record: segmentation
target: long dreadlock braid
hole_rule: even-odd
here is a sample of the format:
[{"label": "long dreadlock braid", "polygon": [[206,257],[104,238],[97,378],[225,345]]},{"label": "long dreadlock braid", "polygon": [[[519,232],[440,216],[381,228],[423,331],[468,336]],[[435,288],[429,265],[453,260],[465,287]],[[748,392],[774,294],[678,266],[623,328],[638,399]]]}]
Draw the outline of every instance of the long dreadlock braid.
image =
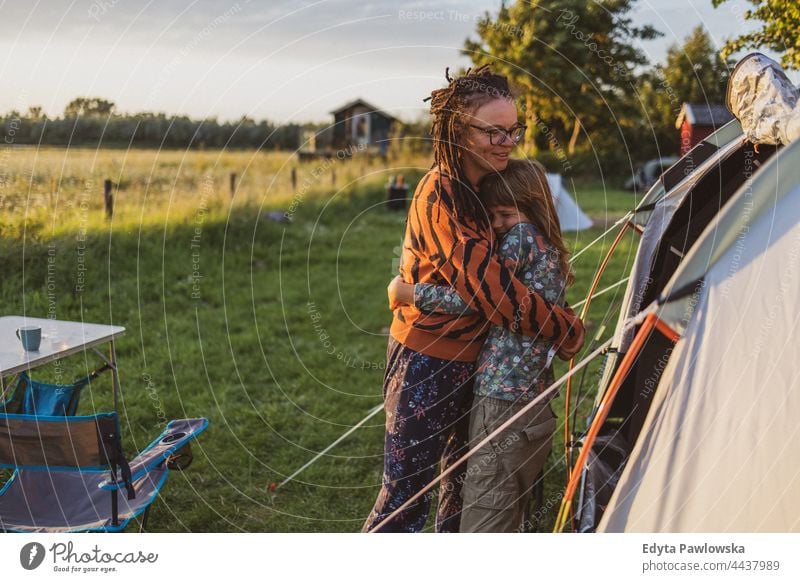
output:
[{"label": "long dreadlock braid", "polygon": [[454,211],[459,220],[472,219],[478,226],[485,227],[490,223],[486,212],[468,181],[463,167],[464,147],[462,140],[471,115],[477,108],[494,99],[513,99],[506,77],[492,73],[488,65],[484,65],[475,70],[469,69],[462,76],[451,78],[447,68],[445,74],[449,86],[432,91],[430,98],[432,122],[431,133],[433,139],[434,159],[434,166],[438,166],[452,178],[452,194],[455,206]]}]

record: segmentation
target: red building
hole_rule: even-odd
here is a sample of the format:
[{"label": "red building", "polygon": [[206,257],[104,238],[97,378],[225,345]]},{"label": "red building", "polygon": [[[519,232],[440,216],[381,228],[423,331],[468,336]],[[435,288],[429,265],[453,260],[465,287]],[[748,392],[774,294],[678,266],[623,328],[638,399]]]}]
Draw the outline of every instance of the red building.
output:
[{"label": "red building", "polygon": [[734,118],[725,106],[716,104],[700,104],[684,103],[681,109],[676,122],[676,128],[680,129],[681,134],[680,155],[686,154],[693,146]]}]

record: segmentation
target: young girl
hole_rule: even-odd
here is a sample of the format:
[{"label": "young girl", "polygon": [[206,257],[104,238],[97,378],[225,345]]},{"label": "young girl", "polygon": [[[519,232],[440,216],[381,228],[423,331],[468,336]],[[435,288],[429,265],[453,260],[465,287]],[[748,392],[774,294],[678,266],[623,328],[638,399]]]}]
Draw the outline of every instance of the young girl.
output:
[{"label": "young girl", "polygon": [[[558,218],[543,166],[531,160],[510,160],[505,171],[488,175],[480,184],[480,195],[491,213],[493,230],[501,240],[498,253],[515,275],[550,303],[564,306],[564,290],[573,280]],[[462,532],[511,532],[520,530],[534,483],[549,454],[556,425],[556,418],[548,401],[538,404],[469,459],[463,489]],[[474,446],[552,383],[555,379],[550,365],[552,344],[544,339],[530,338],[496,325],[491,327],[478,356],[474,392],[476,396],[470,419],[470,444]],[[452,287],[427,284],[410,285],[395,278],[389,292],[398,302],[412,304],[423,313],[470,314],[471,308]],[[522,304],[517,307],[521,316],[529,306]]]}]

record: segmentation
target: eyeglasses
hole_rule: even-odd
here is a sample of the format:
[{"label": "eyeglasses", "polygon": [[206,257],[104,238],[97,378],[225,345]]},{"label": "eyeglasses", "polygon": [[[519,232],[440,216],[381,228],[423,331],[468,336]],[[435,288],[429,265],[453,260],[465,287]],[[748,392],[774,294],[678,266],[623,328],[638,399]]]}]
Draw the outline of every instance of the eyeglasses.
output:
[{"label": "eyeglasses", "polygon": [[514,145],[519,144],[523,137],[527,126],[522,124],[519,124],[507,130],[498,128],[486,128],[471,124],[468,125],[488,135],[491,145],[503,145],[508,137]]}]

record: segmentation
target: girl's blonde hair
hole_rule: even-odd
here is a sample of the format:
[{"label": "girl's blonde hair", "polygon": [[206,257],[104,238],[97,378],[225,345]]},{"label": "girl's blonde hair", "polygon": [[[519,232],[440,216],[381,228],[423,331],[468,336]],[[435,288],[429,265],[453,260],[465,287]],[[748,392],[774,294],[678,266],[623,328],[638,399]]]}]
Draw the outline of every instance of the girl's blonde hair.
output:
[{"label": "girl's blonde hair", "polygon": [[559,255],[559,264],[568,286],[573,284],[574,276],[569,261],[570,254],[563,241],[559,219],[551,191],[548,184],[545,169],[540,162],[526,159],[510,159],[506,169],[500,173],[492,173],[483,178],[480,184],[480,193],[486,207],[499,206],[507,206],[514,207],[527,216],[557,250]]}]

